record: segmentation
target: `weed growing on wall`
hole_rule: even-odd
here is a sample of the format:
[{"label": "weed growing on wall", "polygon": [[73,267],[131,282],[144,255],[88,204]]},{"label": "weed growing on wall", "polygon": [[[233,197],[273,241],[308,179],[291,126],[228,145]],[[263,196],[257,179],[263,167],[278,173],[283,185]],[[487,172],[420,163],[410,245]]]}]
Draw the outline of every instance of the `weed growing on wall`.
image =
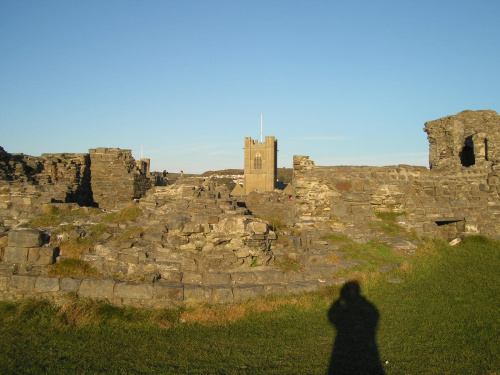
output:
[{"label": "weed growing on wall", "polygon": [[96,244],[99,240],[99,237],[104,233],[112,233],[115,231],[106,224],[101,223],[90,226],[87,230],[85,237],[76,237],[60,243],[58,245],[61,250],[61,255],[68,258],[79,259],[83,251],[87,249],[92,249]]},{"label": "weed growing on wall", "polygon": [[138,206],[131,204],[120,210],[119,211],[107,214],[101,220],[105,222],[118,223],[124,223],[130,221],[134,221],[141,215],[142,211]]},{"label": "weed growing on wall", "polygon": [[331,243],[335,243],[333,244],[340,243],[350,243],[353,241],[347,235],[332,233],[333,234],[328,234],[321,237],[321,239],[326,240],[327,240]]},{"label": "weed growing on wall", "polygon": [[41,227],[56,227],[60,225],[64,222],[71,222],[77,219],[86,217],[100,213],[99,209],[89,208],[76,208],[69,206],[64,206],[60,207],[50,204],[52,205],[45,205],[42,209],[41,214],[33,219],[27,222],[26,226],[34,228]]},{"label": "weed growing on wall", "polygon": [[27,222],[26,226],[35,228],[38,227],[53,227],[57,226],[61,224],[64,218],[70,211],[66,209],[61,209],[57,207],[51,205],[49,206],[45,206],[42,210],[42,214],[35,218]]},{"label": "weed growing on wall", "polygon": [[273,216],[266,216],[254,215],[254,217],[262,220],[268,223],[272,230],[275,231],[280,231],[284,230],[287,226],[285,222],[283,220],[283,214],[280,213]]},{"label": "weed growing on wall", "polygon": [[102,275],[97,270],[85,262],[79,259],[65,258],[56,263],[52,265],[48,266],[48,276],[51,277],[99,277]]},{"label": "weed growing on wall", "polygon": [[285,259],[277,263],[277,265],[280,269],[281,271],[285,272],[289,272],[298,271],[302,270],[302,267],[300,263],[288,257],[285,257]]}]

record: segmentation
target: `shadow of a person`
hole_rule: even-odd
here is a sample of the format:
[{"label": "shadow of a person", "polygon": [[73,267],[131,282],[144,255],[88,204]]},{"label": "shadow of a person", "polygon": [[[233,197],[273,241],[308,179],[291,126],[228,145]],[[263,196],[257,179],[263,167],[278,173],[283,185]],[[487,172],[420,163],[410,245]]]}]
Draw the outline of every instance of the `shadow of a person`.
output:
[{"label": "shadow of a person", "polygon": [[337,333],[331,358],[328,373],[337,375],[344,374],[385,374],[380,361],[376,340],[376,333],[379,316],[377,308],[364,297],[360,293],[360,287],[358,283],[354,281],[350,281],[343,286],[340,293],[340,298],[334,302],[328,313],[329,320],[335,327]]}]

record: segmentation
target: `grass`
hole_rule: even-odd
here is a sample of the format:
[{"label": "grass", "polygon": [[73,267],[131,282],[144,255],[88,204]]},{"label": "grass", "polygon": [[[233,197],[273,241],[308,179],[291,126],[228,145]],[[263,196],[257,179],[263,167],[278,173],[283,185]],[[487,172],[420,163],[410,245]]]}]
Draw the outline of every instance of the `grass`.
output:
[{"label": "grass", "polygon": [[29,221],[26,225],[29,227],[51,227],[60,225],[62,223],[64,216],[68,215],[70,211],[66,209],[61,209],[57,207],[49,205],[44,207],[41,215]]},{"label": "grass", "polygon": [[302,270],[302,267],[300,263],[288,257],[285,257],[284,259],[277,263],[277,265],[281,271],[286,272],[291,272],[298,271]]},{"label": "grass", "polygon": [[254,213],[254,217],[262,220],[268,223],[272,230],[275,231],[279,231],[283,230],[287,228],[287,224],[284,221],[283,214],[279,214],[272,216],[267,216],[255,215]]},{"label": "grass", "polygon": [[368,223],[368,226],[372,228],[373,230],[381,232],[388,235],[392,237],[396,237],[401,236],[403,237],[408,233],[405,228],[402,227],[395,223],[379,221],[375,221]]},{"label": "grass", "polygon": [[[99,213],[99,210],[95,209],[72,208],[67,206],[59,207],[56,205],[45,205],[42,209],[41,214],[35,218],[27,222],[27,227],[55,227],[59,225],[64,222],[71,222],[79,218],[82,218],[90,215]],[[64,231],[64,229],[60,229],[60,231]]]},{"label": "grass", "polygon": [[372,240],[365,244],[350,243],[343,246],[339,251],[346,253],[345,259],[370,263],[378,267],[384,265],[401,262],[406,259],[403,256],[393,251],[385,244],[376,240]]},{"label": "grass", "polygon": [[87,263],[79,259],[69,258],[65,258],[56,263],[52,265],[48,266],[48,277],[97,277],[102,276],[96,269],[92,267]]},{"label": "grass", "polygon": [[331,234],[325,235],[321,237],[321,239],[326,240],[327,240],[330,242],[335,244],[340,243],[350,243],[353,241],[346,235],[333,233]]},{"label": "grass", "polygon": [[395,212],[377,212],[376,211],[375,216],[383,221],[391,223],[396,223],[396,221],[397,217],[406,215],[406,212],[399,213]]},{"label": "grass", "polygon": [[[297,296],[268,298],[249,302],[238,306],[172,310],[143,310],[113,307],[101,302],[91,302],[74,298],[61,308],[42,301],[27,301],[19,303],[0,303],[0,368],[3,373],[36,374],[40,373],[119,374],[125,373],[212,374],[325,374],[334,348],[335,330],[328,320],[327,312],[339,295],[338,288],[331,287],[314,293]],[[387,274],[375,274],[362,280],[361,292],[377,309],[380,316],[377,337],[379,355],[387,374],[498,374],[500,366],[500,312],[497,305],[500,292],[500,242],[474,236],[453,247],[443,242],[427,240],[406,265]],[[405,281],[400,284],[386,283],[387,277],[399,277]]]},{"label": "grass", "polygon": [[70,240],[62,242],[58,244],[62,255],[67,258],[79,259],[81,255],[84,250],[93,248],[98,241],[100,236],[104,233],[113,233],[113,229],[107,225],[102,223],[101,223],[90,226],[88,229],[88,235],[85,237],[81,237],[71,238]]},{"label": "grass", "polygon": [[409,240],[419,240],[418,235],[413,231],[408,231],[403,227],[396,223],[397,217],[407,214],[404,212],[400,213],[394,212],[375,212],[375,216],[382,221],[373,221],[368,223],[369,227],[374,230],[385,234],[392,237],[401,237],[405,238]]},{"label": "grass", "polygon": [[131,204],[122,209],[118,211],[107,214],[101,220],[105,222],[118,223],[124,223],[130,221],[134,221],[141,215],[142,211],[138,206]]}]

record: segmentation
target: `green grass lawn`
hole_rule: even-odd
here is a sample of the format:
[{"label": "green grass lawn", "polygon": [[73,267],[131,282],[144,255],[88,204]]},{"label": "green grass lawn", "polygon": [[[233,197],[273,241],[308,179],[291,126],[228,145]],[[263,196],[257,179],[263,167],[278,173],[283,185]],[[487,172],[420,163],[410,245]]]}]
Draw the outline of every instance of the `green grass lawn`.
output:
[{"label": "green grass lawn", "polygon": [[[328,310],[339,295],[339,289],[332,288],[301,296],[254,301],[235,307],[169,311],[148,311],[118,308],[76,300],[61,310],[44,302],[0,303],[0,374],[62,374],[66,373],[87,374],[103,373],[122,374],[139,373],[178,374],[326,374],[333,350],[336,331],[328,319]],[[361,292],[377,309],[380,317],[377,334],[378,352],[386,374],[500,374],[500,243],[475,236],[454,247],[438,242],[427,242],[421,250],[399,269],[387,274],[374,275],[361,281]],[[389,277],[396,277],[405,281],[398,284],[386,282]]]}]

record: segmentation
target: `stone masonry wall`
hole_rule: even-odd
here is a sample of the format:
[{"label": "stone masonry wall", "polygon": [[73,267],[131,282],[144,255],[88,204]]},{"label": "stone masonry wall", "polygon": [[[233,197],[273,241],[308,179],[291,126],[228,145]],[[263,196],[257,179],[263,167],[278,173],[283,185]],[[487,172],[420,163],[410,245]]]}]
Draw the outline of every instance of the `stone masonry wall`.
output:
[{"label": "stone masonry wall", "polygon": [[90,181],[90,159],[88,154],[70,154],[66,153],[56,154],[44,154],[38,157],[21,154],[10,154],[0,147],[0,223],[12,227],[30,219],[40,211],[44,204],[57,202],[64,203],[77,203],[81,205],[89,205],[93,203]]},{"label": "stone masonry wall", "polygon": [[65,153],[45,154],[37,157],[21,154],[10,154],[0,147],[0,224],[9,227],[14,227],[25,222],[39,214],[45,204],[54,203],[76,203],[81,206],[92,206],[97,204],[102,208],[114,209],[131,202],[135,199],[144,196],[146,192],[152,185],[149,170],[149,158],[137,161],[132,157],[130,150],[102,148],[90,150],[90,154]]},{"label": "stone masonry wall", "polygon": [[499,173],[487,167],[475,166],[447,171],[438,171],[404,165],[385,167],[318,167],[306,156],[294,156],[293,182],[295,199],[295,216],[297,221],[310,220],[328,220],[333,219],[349,222],[366,222],[374,219],[375,212],[401,212],[400,223],[422,235],[452,237],[463,233],[482,234],[498,238],[500,231]]},{"label": "stone masonry wall", "polygon": [[426,122],[424,130],[428,135],[429,143],[429,163],[431,169],[457,168],[474,165],[491,166],[495,167],[500,164],[500,124],[500,117],[495,111],[489,110],[471,111],[462,111],[456,115],[444,117],[433,121]]},{"label": "stone masonry wall", "polygon": [[117,148],[98,148],[89,150],[91,163],[92,188],[94,200],[100,208],[115,208],[129,203],[134,199],[141,198],[152,185],[152,180],[148,177],[149,167],[139,167],[132,155],[131,150],[124,150]]}]

